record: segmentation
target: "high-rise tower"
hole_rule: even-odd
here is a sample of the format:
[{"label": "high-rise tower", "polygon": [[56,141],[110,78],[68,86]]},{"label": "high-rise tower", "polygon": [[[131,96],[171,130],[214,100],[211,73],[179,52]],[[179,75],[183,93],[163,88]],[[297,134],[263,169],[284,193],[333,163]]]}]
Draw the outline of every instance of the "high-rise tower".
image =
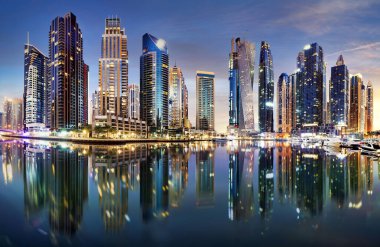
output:
[{"label": "high-rise tower", "polygon": [[214,131],[215,125],[215,94],[214,90],[215,84],[215,75],[213,72],[201,71],[197,71],[196,78],[196,129],[201,130]]},{"label": "high-rise tower", "polygon": [[43,127],[49,126],[48,121],[50,119],[48,116],[48,107],[47,105],[49,101],[48,83],[48,58],[39,50],[34,46],[29,43],[25,45],[24,54],[24,92],[23,96],[24,110],[23,117],[24,115],[24,129]]},{"label": "high-rise tower", "polygon": [[150,132],[161,132],[168,128],[168,107],[169,85],[168,86],[169,78],[169,59],[168,52],[165,40],[157,38],[150,34],[146,33],[143,37],[143,53],[140,58],[140,101],[141,105],[140,110],[140,116],[142,120],[147,122]]},{"label": "high-rise tower", "polygon": [[271,52],[269,43],[262,41],[261,44],[260,56],[259,73],[259,127],[261,132],[273,132],[274,130],[273,110],[274,102],[274,83],[273,64],[273,60]]},{"label": "high-rise tower", "polygon": [[229,129],[232,130],[237,129],[240,133],[243,131],[251,131],[258,130],[255,126],[258,122],[258,113],[254,111],[258,109],[257,101],[254,101],[254,95],[257,95],[257,87],[254,83],[254,65],[255,49],[254,44],[237,38],[236,40],[232,38],[229,68],[229,79],[230,83],[229,106]]},{"label": "high-rise tower", "polygon": [[70,128],[77,128],[85,124],[85,110],[86,112],[84,101],[85,101],[83,47],[83,42],[82,33],[76,20],[76,15],[69,13],[62,17],[56,17],[51,23],[49,35],[49,57],[50,61],[49,70],[50,75],[48,89],[51,92],[49,106],[49,110],[51,114],[50,125],[51,129]]},{"label": "high-rise tower", "polygon": [[101,56],[99,60],[99,79],[100,115],[112,115],[125,118],[128,117],[128,108],[127,104],[128,88],[128,61],[127,40],[127,36],[124,28],[121,27],[119,18],[107,18],[105,22],[105,30],[102,36]]},{"label": "high-rise tower", "polygon": [[335,125],[348,125],[349,105],[349,72],[347,67],[344,62],[342,54],[337,59],[336,66],[331,68],[330,93],[330,103],[331,123]]}]

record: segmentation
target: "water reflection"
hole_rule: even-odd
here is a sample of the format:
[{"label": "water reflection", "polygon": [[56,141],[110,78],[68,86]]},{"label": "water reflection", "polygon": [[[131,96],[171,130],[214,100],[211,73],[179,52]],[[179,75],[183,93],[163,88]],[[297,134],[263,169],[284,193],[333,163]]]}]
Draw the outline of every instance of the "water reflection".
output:
[{"label": "water reflection", "polygon": [[[1,181],[6,191],[8,186],[21,183],[23,190],[24,214],[27,223],[36,229],[46,227],[53,242],[58,235],[70,236],[75,235],[80,230],[87,212],[86,207],[91,198],[99,203],[96,207],[97,213],[90,217],[100,217],[105,232],[116,232],[122,230],[131,220],[131,206],[139,209],[136,220],[146,224],[157,221],[176,221],[176,215],[170,214],[175,208],[177,215],[186,214],[181,208],[188,206],[184,201],[192,203],[197,208],[216,210],[219,202],[218,192],[227,191],[228,213],[222,212],[219,218],[237,221],[249,222],[256,217],[266,226],[278,216],[275,211],[280,211],[284,208],[291,208],[296,220],[305,220],[323,215],[328,207],[340,210],[359,210],[369,203],[374,193],[374,177],[380,178],[380,174],[374,175],[374,162],[373,158],[345,150],[327,150],[274,143],[226,143],[222,144],[208,143],[176,144],[141,144],[112,147],[39,144],[35,143],[21,143],[12,141],[1,143]],[[217,181],[224,187],[217,187]],[[379,172],[379,163],[376,168]],[[133,193],[138,196],[131,197]]]}]

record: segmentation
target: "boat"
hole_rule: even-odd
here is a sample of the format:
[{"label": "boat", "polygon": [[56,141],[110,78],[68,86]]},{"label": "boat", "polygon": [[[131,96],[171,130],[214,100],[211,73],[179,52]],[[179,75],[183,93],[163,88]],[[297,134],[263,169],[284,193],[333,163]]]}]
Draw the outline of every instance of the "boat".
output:
[{"label": "boat", "polygon": [[363,142],[365,143],[362,143],[360,147],[361,147],[362,151],[366,152],[364,153],[371,152],[375,152],[380,154],[380,145],[368,142]]},{"label": "boat", "polygon": [[340,138],[336,137],[329,137],[331,138],[326,138],[322,140],[322,146],[333,147],[340,147],[342,144],[342,140]]},{"label": "boat", "polygon": [[343,139],[343,141],[341,147],[355,149],[355,150],[359,150],[361,146],[362,143],[360,139]]}]

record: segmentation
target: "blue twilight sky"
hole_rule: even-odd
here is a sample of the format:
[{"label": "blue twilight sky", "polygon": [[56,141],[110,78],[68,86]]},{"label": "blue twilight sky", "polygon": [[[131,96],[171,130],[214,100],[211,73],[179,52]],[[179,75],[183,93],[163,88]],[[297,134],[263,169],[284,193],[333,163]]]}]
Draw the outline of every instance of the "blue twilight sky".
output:
[{"label": "blue twilight sky", "polygon": [[290,73],[295,70],[297,53],[308,43],[317,42],[324,48],[326,60],[328,64],[327,74],[329,79],[331,66],[335,64],[338,55],[342,53],[351,73],[362,73],[365,82],[372,80],[375,90],[375,128],[380,130],[380,122],[376,121],[380,116],[380,0],[298,0],[294,1],[274,0],[257,1],[249,0],[161,0],[157,1],[151,0],[103,0],[99,1],[69,0],[62,1],[50,0],[46,1],[38,0],[21,1],[17,0],[0,0],[0,45],[1,49],[0,60],[0,104],[5,96],[21,98],[23,81],[23,46],[26,41],[26,33],[30,31],[30,42],[47,54],[48,50],[48,31],[51,20],[57,16],[62,16],[71,10],[76,16],[84,37],[84,60],[90,67],[90,93],[98,87],[98,60],[100,53],[100,43],[106,17],[117,16],[121,18],[122,26],[126,28],[128,39],[129,63],[129,83],[139,83],[139,57],[141,53],[141,40],[144,33],[148,32],[167,41],[171,66],[176,61],[177,65],[183,69],[190,96],[190,120],[195,124],[195,70],[208,70],[216,73],[216,129],[223,132],[228,122],[228,54],[230,50],[230,41],[232,37],[241,37],[256,43],[256,66],[259,54],[258,45],[261,40],[266,40],[270,43],[273,56],[275,79],[283,72]]}]

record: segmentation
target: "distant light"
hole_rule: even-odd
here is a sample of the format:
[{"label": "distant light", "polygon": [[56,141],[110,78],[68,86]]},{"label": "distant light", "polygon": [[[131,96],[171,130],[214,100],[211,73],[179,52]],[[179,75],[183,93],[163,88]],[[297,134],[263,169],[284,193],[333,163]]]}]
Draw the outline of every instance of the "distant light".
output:
[{"label": "distant light", "polygon": [[266,102],[266,106],[271,107],[273,107],[273,102]]},{"label": "distant light", "polygon": [[307,50],[311,48],[311,46],[312,45],[308,44],[304,46],[304,50]]}]

